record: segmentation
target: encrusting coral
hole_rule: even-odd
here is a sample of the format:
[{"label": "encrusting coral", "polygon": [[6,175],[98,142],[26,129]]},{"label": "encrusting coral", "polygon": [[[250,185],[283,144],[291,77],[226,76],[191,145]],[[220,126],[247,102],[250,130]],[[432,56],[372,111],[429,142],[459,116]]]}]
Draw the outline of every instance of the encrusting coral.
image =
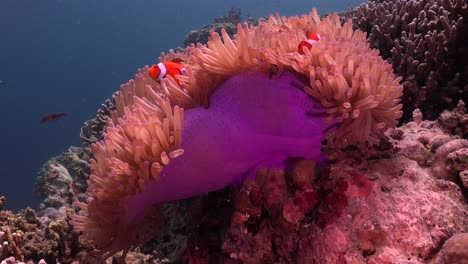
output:
[{"label": "encrusting coral", "polygon": [[[343,146],[360,143],[376,144],[384,130],[395,125],[402,114],[400,100],[402,88],[390,65],[379,56],[377,51],[370,49],[364,32],[352,29],[351,21],[341,25],[338,15],[331,15],[321,20],[315,10],[311,14],[300,17],[271,16],[268,21],[257,26],[239,25],[234,40],[224,30],[219,34],[212,32],[207,46],[200,45],[188,47],[181,53],[163,54],[159,61],[182,60],[185,68],[176,80],[168,76],[159,83],[151,80],[147,74],[148,66],[138,71],[134,79],[123,85],[115,100],[116,110],[112,111],[103,140],[92,145],[91,175],[89,180],[86,201],[78,201],[74,204],[81,208],[81,212],[71,217],[75,229],[82,232],[81,241],[87,245],[95,245],[105,259],[122,249],[126,253],[134,245],[149,238],[162,222],[157,202],[188,197],[238,183],[264,165],[268,167],[277,166],[290,156],[320,160],[320,144],[330,131],[336,130],[333,141],[335,145]],[[304,55],[299,54],[297,46],[300,41],[306,38],[306,32],[317,32],[324,37],[309,50],[303,49]]]}]

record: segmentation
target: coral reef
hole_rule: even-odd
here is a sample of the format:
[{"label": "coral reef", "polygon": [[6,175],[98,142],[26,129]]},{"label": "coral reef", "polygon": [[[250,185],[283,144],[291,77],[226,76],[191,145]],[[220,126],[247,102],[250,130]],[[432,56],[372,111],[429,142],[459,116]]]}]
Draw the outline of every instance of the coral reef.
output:
[{"label": "coral reef", "polygon": [[14,215],[11,211],[0,211],[0,259],[1,263],[16,263],[25,261],[28,263],[40,263],[40,264],[61,262],[62,263],[71,263],[73,259],[85,252],[79,252],[82,248],[78,242],[78,235],[68,223],[69,216],[74,210],[70,208],[64,208],[55,214],[50,214],[38,217],[33,209],[27,208]]},{"label": "coral reef", "polygon": [[318,191],[314,185],[314,174],[315,162],[302,160],[292,170],[291,177],[285,177],[284,171],[278,170],[259,170],[255,180],[245,182],[236,195],[234,204],[235,210],[231,217],[230,227],[226,233],[222,248],[231,260],[236,260],[245,263],[272,263],[277,262],[292,263],[296,261],[292,253],[297,247],[297,238],[303,223],[310,220],[310,214],[318,204]]},{"label": "coral reef", "polygon": [[465,103],[461,99],[458,103],[456,108],[452,111],[444,110],[438,119],[439,123],[439,126],[449,133],[455,135],[459,136],[462,138],[468,138],[468,114],[466,111]]},{"label": "coral reef", "polygon": [[[193,44],[201,43],[202,44],[206,44],[210,36],[210,31],[213,30],[220,34],[223,28],[229,36],[232,38],[237,31],[237,24],[241,22],[241,12],[240,8],[231,8],[226,15],[215,18],[212,24],[204,26],[195,30],[190,31],[185,37],[184,42],[184,46],[188,47]],[[266,18],[263,17],[258,19],[248,18],[247,17],[246,22],[252,25],[258,25],[258,21],[264,21]]]},{"label": "coral reef", "polygon": [[[420,111],[415,111],[413,121],[401,127],[389,130],[377,145],[369,149],[346,149],[330,158],[337,161],[331,164],[329,169],[322,170],[311,160],[293,160],[286,170],[259,170],[257,178],[244,182],[240,187],[233,187],[196,198],[163,205],[166,224],[171,231],[164,230],[135,252],[130,252],[125,259],[127,263],[161,263],[165,260],[198,263],[223,261],[227,263],[249,262],[258,263],[328,261],[353,261],[375,263],[393,263],[410,259],[414,263],[444,263],[448,260],[463,260],[463,242],[458,238],[468,232],[468,212],[466,191],[463,199],[461,184],[457,185],[457,173],[463,168],[438,165],[438,153],[445,152],[444,165],[451,164],[449,156],[464,149],[456,143],[461,141],[456,136],[452,136],[441,121],[423,121]],[[446,178],[435,172],[434,167],[438,168],[453,177]],[[459,115],[459,108],[444,114]],[[89,262],[90,256],[81,255],[81,259]],[[443,149],[455,144],[460,147],[450,147],[448,152]],[[181,248],[173,250],[176,245]]]},{"label": "coral reef", "polygon": [[[262,166],[280,166],[287,157],[300,157],[322,161],[321,144],[326,134],[336,129],[333,140],[335,145],[344,146],[360,143],[375,144],[386,128],[395,126],[401,114],[399,100],[402,88],[390,65],[369,48],[362,31],[353,31],[351,21],[342,25],[337,14],[321,20],[315,9],[308,16],[287,18],[272,16],[258,27],[238,24],[238,34],[232,40],[224,29],[219,34],[213,31],[207,46],[189,47],[182,52],[163,55],[159,61],[179,60],[184,62],[184,71],[176,77],[168,76],[158,83],[149,78],[146,67],[137,73],[134,80],[121,86],[121,91],[115,99],[116,107],[108,124],[104,139],[92,145],[91,174],[85,199],[75,203],[81,210],[71,222],[82,235],[82,243],[96,246],[106,258],[121,250],[126,254],[131,247],[150,238],[162,224],[158,203],[190,197],[240,182]],[[297,43],[304,38],[307,31],[320,32],[324,37],[309,50],[303,49],[304,55],[299,54]],[[238,151],[224,151],[236,147]]]},{"label": "coral reef", "polygon": [[42,189],[36,188],[36,193],[43,201],[40,206],[40,210],[47,207],[61,208],[60,207],[66,204],[70,204],[72,201],[72,184],[73,180],[65,167],[50,160],[48,163],[44,165],[38,175],[39,175],[36,180],[36,187],[40,187]]},{"label": "coral reef", "polygon": [[[404,115],[402,120],[407,121],[411,119],[412,111],[418,107],[427,119],[436,119],[443,110],[453,108],[460,99],[468,101],[468,65],[464,62],[468,61],[468,41],[464,36],[468,35],[468,5],[462,0],[430,0],[418,1],[414,0],[382,1],[372,0],[367,3],[339,14],[343,23],[349,19],[353,20],[354,28],[366,32],[371,47],[379,50],[381,56],[390,62],[396,74],[402,77],[402,83],[404,87],[403,106]],[[190,33],[185,39],[193,38],[202,43],[206,43],[209,35],[209,26]],[[231,35],[237,33],[237,30],[232,23],[227,31]],[[186,41],[185,46],[198,42],[192,41]],[[202,35],[205,37],[192,37]]]},{"label": "coral reef", "polygon": [[103,134],[107,126],[107,121],[111,114],[110,113],[115,110],[115,98],[117,98],[120,92],[116,92],[111,98],[106,100],[98,110],[95,118],[89,120],[84,123],[84,125],[81,129],[80,136],[82,145],[87,153],[91,155],[90,146],[91,144],[103,139]]},{"label": "coral reef", "polygon": [[388,0],[382,1],[372,0],[342,15],[346,18],[352,16],[355,27],[367,32],[371,47],[378,49],[381,56],[390,61],[397,75],[402,76],[404,89],[403,103],[405,116],[403,120],[409,120],[414,109],[419,108],[427,119],[435,119],[445,109],[452,109],[460,99],[467,100],[468,84],[468,39],[464,36],[468,36],[468,6],[464,0],[425,0],[421,1],[411,0]]},{"label": "coral reef", "polygon": [[35,191],[36,195],[42,199],[39,209],[53,208],[58,209],[66,205],[70,205],[72,203],[75,196],[82,197],[86,191],[87,187],[86,181],[88,180],[90,173],[90,166],[88,162],[90,158],[86,149],[86,147],[82,148],[76,147],[70,147],[69,150],[56,157],[52,158],[43,165],[36,178]]},{"label": "coral reef", "polygon": [[[75,199],[84,199],[84,194],[87,188],[86,182],[89,177],[90,166],[88,162],[90,158],[87,154],[86,147],[70,147],[69,150],[58,156],[52,158],[44,164],[37,177],[36,182],[36,192],[42,200],[38,213],[42,222],[47,221],[59,221],[68,223],[67,213],[74,210],[71,202]],[[184,200],[162,205],[162,214],[167,221],[165,223],[165,228],[162,230],[146,244],[139,249],[128,254],[126,259],[126,263],[163,263],[172,262],[179,258],[183,253],[187,244],[186,223],[185,221],[187,208],[192,204],[191,200],[187,201]],[[76,233],[68,238],[66,244],[71,244],[75,249],[70,251],[70,255],[59,257],[61,262],[67,259],[73,259],[78,260],[82,263],[92,263],[99,262],[98,257],[94,254],[88,254],[90,249],[84,249],[75,241],[70,241],[70,237],[73,239],[77,238]],[[37,230],[39,237],[34,239],[38,243],[40,243],[40,233],[43,231]],[[0,210],[4,203],[4,198],[0,196]],[[46,225],[37,225],[36,229],[45,229]],[[35,257],[36,252],[27,255],[33,259],[38,259]],[[9,249],[5,248],[4,251],[6,256]],[[49,263],[56,263],[51,261],[48,257]],[[11,255],[10,259],[15,258]]]},{"label": "coral reef", "polygon": [[467,149],[468,151],[468,141],[464,139],[456,139],[443,144],[440,148],[438,148],[435,154],[433,170],[436,175],[440,178],[451,180],[453,180],[453,176],[468,168]]},{"label": "coral reef", "polygon": [[[386,133],[379,144],[369,149],[349,149],[340,153],[335,163],[330,164],[329,169],[319,171],[312,161],[303,160],[297,161],[286,171],[276,170],[259,171],[256,179],[244,182],[240,187],[232,189],[231,194],[225,196],[224,200],[230,200],[235,211],[217,215],[217,222],[228,223],[206,234],[205,238],[193,237],[188,249],[189,259],[195,263],[199,262],[220,261],[224,263],[422,263],[464,263],[460,262],[444,262],[448,260],[466,260],[466,242],[460,237],[466,237],[468,230],[468,213],[467,196],[463,197],[463,186],[455,180],[458,171],[446,166],[444,172],[454,176],[447,179],[434,172],[437,162],[438,151],[443,151],[445,144],[458,146],[449,148],[453,154],[463,148],[456,137],[446,134],[437,121],[421,121],[416,113],[414,121]],[[218,237],[223,237],[217,246],[207,246],[206,237]],[[221,252],[213,253],[213,249],[218,247]],[[211,259],[217,255],[218,259]],[[214,206],[216,210],[222,209]]]},{"label": "coral reef", "polygon": [[[468,68],[463,62],[467,60],[466,21],[467,5],[460,0],[372,1],[342,14],[353,18],[354,27],[368,33],[369,41],[403,78],[405,120],[410,122],[397,128],[391,128],[401,114],[398,99],[401,89],[386,63],[378,59],[366,61],[382,67],[360,64],[362,72],[380,71],[392,80],[379,85],[393,87],[386,94],[358,93],[377,87],[374,80],[359,76],[355,80],[349,71],[361,63],[352,55],[377,57],[376,52],[366,53],[362,31],[352,31],[350,22],[341,27],[337,17],[323,19],[317,29],[318,14],[312,15],[313,26],[298,18],[271,17],[268,23],[255,27],[231,27],[240,20],[240,11],[233,8],[227,16],[215,19],[216,23],[232,28],[218,31],[209,26],[202,30],[204,37],[192,36],[194,40],[202,42],[210,36],[208,47],[196,46],[160,56],[163,62],[182,57],[187,67],[179,78],[180,86],[170,77],[157,84],[146,77],[147,66],[99,109],[96,118],[87,122],[81,132],[83,148],[74,147],[47,162],[38,174],[36,191],[43,201],[38,212],[28,208],[16,214],[1,210],[6,200],[0,196],[0,262],[8,264],[21,262],[48,263],[100,263],[103,251],[108,256],[123,248],[123,254],[114,254],[106,263],[265,263],[465,263],[467,259],[468,209],[468,144],[466,140],[468,124],[465,105],[461,100],[453,111],[441,111],[466,96]],[[145,217],[134,223],[138,231],[129,230],[127,240],[108,247],[113,241],[113,233],[105,228],[103,239],[98,241],[90,232],[96,222],[108,223],[114,220],[95,213],[89,221],[89,211],[117,211],[117,217],[131,207],[117,207],[112,193],[103,191],[102,186],[110,186],[121,194],[138,194],[152,176],[159,181],[158,174],[137,172],[138,177],[125,182],[118,179],[131,169],[109,154],[121,151],[128,164],[139,163],[157,172],[177,160],[183,110],[206,105],[215,88],[232,74],[253,68],[268,75],[271,80],[282,78],[285,69],[303,73],[307,78],[295,85],[320,101],[326,112],[312,113],[312,117],[328,115],[342,124],[336,135],[328,138],[325,148],[329,162],[322,164],[306,159],[287,159],[286,167],[252,170],[254,176],[236,185],[188,199],[161,203],[141,212]],[[298,52],[296,40],[303,38],[305,31],[318,31],[330,34],[303,57],[284,55]],[[155,130],[148,133],[161,145],[150,145],[158,161],[156,165],[137,162],[146,155],[141,139],[147,138],[141,124],[147,121]],[[280,41],[274,42],[267,33],[281,31]],[[78,233],[69,224],[73,223],[85,233],[78,242]],[[352,35],[354,39],[348,47],[340,42]],[[99,170],[113,175],[112,179],[99,177]],[[351,88],[344,85],[336,72],[340,72]],[[132,139],[120,142],[124,133]],[[71,204],[73,200],[81,209],[80,213]],[[236,31],[239,35],[235,41],[230,38]],[[98,198],[110,203],[93,203]],[[353,144],[364,140],[371,144]],[[103,153],[114,158],[105,160]],[[119,149],[112,141],[122,143]],[[130,193],[121,189],[130,186]],[[287,30],[299,26],[300,30]],[[423,120],[438,117],[435,121]],[[358,136],[348,136],[358,131]],[[392,99],[384,102],[386,96]]]}]

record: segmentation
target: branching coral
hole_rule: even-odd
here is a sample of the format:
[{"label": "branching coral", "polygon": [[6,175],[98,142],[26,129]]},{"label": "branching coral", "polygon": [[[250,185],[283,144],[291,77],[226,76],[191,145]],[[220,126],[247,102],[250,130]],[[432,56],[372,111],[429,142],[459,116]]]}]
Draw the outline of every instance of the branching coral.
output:
[{"label": "branching coral", "polygon": [[[160,61],[183,60],[185,68],[175,81],[170,75],[160,82],[151,81],[147,73],[148,67],[138,71],[134,79],[123,85],[115,98],[115,106],[103,140],[92,145],[94,158],[91,162],[92,175],[89,180],[87,200],[74,203],[83,210],[72,218],[75,229],[83,232],[82,241],[88,245],[95,245],[105,258],[123,249],[125,254],[134,243],[148,239],[159,223],[158,207],[152,205],[164,201],[188,197],[224,187],[254,175],[259,167],[278,167],[289,157],[297,157],[321,160],[321,143],[327,134],[337,126],[334,142],[340,146],[364,142],[375,143],[386,128],[394,126],[402,114],[399,99],[402,89],[389,64],[379,57],[377,51],[369,49],[364,32],[353,31],[351,21],[341,25],[339,16],[333,15],[321,20],[315,10],[310,15],[288,18],[277,16],[258,26],[239,25],[236,37],[232,40],[223,29],[220,35],[212,30],[208,46],[190,46],[180,53],[162,54]],[[306,32],[318,32],[324,37],[303,55],[298,53],[297,44],[305,38]]]},{"label": "branching coral", "polygon": [[427,118],[436,118],[443,110],[454,107],[458,100],[466,98],[468,91],[468,68],[466,62],[468,58],[468,44],[466,36],[468,32],[468,6],[464,0],[390,0],[378,1],[372,0],[344,15],[353,17],[355,26],[369,34],[369,41],[372,47],[378,49],[383,57],[391,62],[396,74],[402,77],[405,94],[403,100],[405,119],[409,121],[412,111],[419,107]]},{"label": "branching coral", "polygon": [[[199,43],[206,44],[210,35],[210,31],[214,30],[219,33],[224,28],[231,37],[236,33],[236,25],[241,22],[241,8],[234,8],[229,9],[226,15],[218,17],[214,19],[212,24],[205,25],[195,30],[190,31],[186,36],[184,40],[184,46],[189,46],[193,44]],[[248,23],[254,25],[258,25],[258,19],[248,18]]]},{"label": "branching coral", "polygon": [[103,130],[104,132],[107,124],[107,119],[109,118],[111,111],[115,110],[115,97],[117,97],[120,92],[116,92],[111,99],[106,100],[98,111],[96,117],[90,120],[86,121],[81,129],[80,136],[82,144],[87,149],[91,144],[103,139]]},{"label": "branching coral", "polygon": [[[35,210],[28,208],[14,215],[11,211],[0,211],[0,263],[47,263],[55,263],[59,261],[62,263],[71,263],[73,257],[77,257],[77,251],[81,250],[78,242],[77,235],[67,223],[65,213],[65,206],[62,211],[63,214],[55,219],[45,217],[37,218]],[[67,213],[73,212],[69,209]]]}]

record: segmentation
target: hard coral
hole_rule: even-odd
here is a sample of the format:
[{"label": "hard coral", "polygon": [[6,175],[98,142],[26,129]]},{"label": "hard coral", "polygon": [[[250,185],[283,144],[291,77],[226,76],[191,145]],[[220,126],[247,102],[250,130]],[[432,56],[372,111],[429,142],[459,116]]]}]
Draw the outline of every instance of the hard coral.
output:
[{"label": "hard coral", "polygon": [[379,50],[381,55],[391,63],[397,75],[403,78],[404,93],[403,102],[405,115],[404,119],[409,121],[412,111],[419,107],[426,117],[434,120],[444,109],[454,107],[459,99],[465,99],[468,92],[468,44],[466,36],[468,32],[468,6],[464,0],[425,0],[421,1],[413,0],[372,0],[365,4],[360,6],[345,14],[346,17],[352,17],[355,27],[367,32],[371,46]]},{"label": "hard coral", "polygon": [[99,141],[103,139],[104,135],[103,134],[107,126],[107,121],[111,114],[111,111],[115,111],[115,98],[118,97],[119,92],[116,92],[111,99],[107,99],[102,105],[100,109],[99,108],[97,112],[96,117],[90,120],[86,121],[81,129],[80,136],[82,145],[86,149],[90,148],[90,145]]},{"label": "hard coral", "polygon": [[90,167],[88,161],[90,158],[85,148],[74,147],[70,147],[67,151],[58,156],[52,158],[44,164],[36,177],[35,190],[36,195],[41,199],[40,210],[51,207],[58,209],[62,207],[71,205],[75,196],[81,197],[86,190],[86,181],[88,180],[90,172]]},{"label": "hard coral", "polygon": [[48,162],[40,171],[36,181],[36,193],[43,201],[41,205],[41,209],[48,207],[53,207],[57,209],[66,204],[71,204],[72,200],[72,196],[71,187],[73,180],[65,167],[58,163],[52,162]]},{"label": "hard coral", "polygon": [[71,209],[55,219],[44,217],[38,218],[34,209],[27,208],[15,215],[10,211],[0,211],[0,262],[4,261],[7,263],[15,263],[18,261],[25,261],[28,263],[56,263],[59,258],[62,263],[71,263],[72,258],[76,257],[77,252],[80,248],[78,241],[77,235],[68,224],[66,215],[71,213]]},{"label": "hard coral", "polygon": [[[161,61],[183,59],[184,69],[176,80],[169,76],[160,82],[154,82],[147,74],[148,66],[139,71],[132,80],[122,86],[115,99],[115,110],[111,112],[112,118],[108,123],[104,139],[92,145],[93,158],[86,200],[74,203],[83,211],[73,217],[72,223],[78,231],[83,231],[82,240],[86,245],[95,245],[105,259],[123,248],[125,254],[134,244],[148,239],[161,223],[155,203],[188,197],[240,182],[261,167],[279,167],[289,156],[321,160],[321,143],[331,128],[337,127],[334,143],[344,146],[355,143],[377,143],[381,134],[386,128],[394,126],[401,115],[399,100],[402,89],[389,64],[368,47],[364,32],[353,31],[351,22],[341,25],[339,16],[333,15],[321,20],[315,10],[310,15],[301,17],[273,17],[256,27],[245,24],[237,26],[238,33],[233,41],[223,29],[222,38],[214,31],[207,46],[188,47],[181,53],[162,54]],[[314,206],[314,189],[305,183],[302,190],[280,214],[286,215],[285,226],[296,226],[304,213]],[[324,37],[303,55],[298,54],[297,45],[306,35],[307,31],[320,33]],[[321,119],[326,115],[330,124]]]},{"label": "hard coral", "polygon": [[[212,24],[203,26],[195,30],[189,32],[184,39],[184,46],[188,46],[199,43],[206,44],[210,37],[210,31],[213,30],[220,33],[222,29],[226,30],[227,34],[232,38],[237,31],[237,24],[241,22],[241,8],[231,8],[226,15],[215,18]],[[252,25],[258,25],[258,20],[265,20],[265,18],[254,19],[248,17],[247,22]]]},{"label": "hard coral", "polygon": [[456,108],[452,111],[447,110],[443,111],[438,119],[440,126],[452,134],[457,135],[463,138],[468,138],[468,113],[466,113],[466,108],[464,102],[460,100],[458,103]]},{"label": "hard coral", "polygon": [[439,177],[445,179],[452,180],[454,179],[453,174],[458,173],[461,171],[454,168],[450,169],[447,163],[451,155],[455,154],[455,152],[461,150],[465,150],[465,154],[468,147],[468,140],[462,139],[456,139],[448,142],[444,144],[439,148],[437,150],[435,154],[435,161],[433,169],[434,173]]}]

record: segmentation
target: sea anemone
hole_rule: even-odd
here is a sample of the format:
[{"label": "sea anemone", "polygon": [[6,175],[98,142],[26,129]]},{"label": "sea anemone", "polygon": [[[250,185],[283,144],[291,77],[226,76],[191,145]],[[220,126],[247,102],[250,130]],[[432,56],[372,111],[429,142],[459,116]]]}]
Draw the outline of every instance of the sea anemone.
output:
[{"label": "sea anemone", "polygon": [[[323,160],[321,151],[322,143],[328,133],[335,131],[333,144],[340,146],[358,143],[374,144],[385,129],[396,125],[402,114],[399,102],[402,89],[389,64],[379,57],[377,51],[369,49],[364,32],[353,30],[350,21],[342,25],[337,15],[330,15],[321,21],[315,9],[309,15],[288,18],[275,16],[257,26],[239,25],[237,34],[232,40],[223,29],[220,35],[213,31],[207,45],[188,46],[182,53],[161,54],[160,61],[180,60],[184,61],[184,69],[176,80],[169,76],[157,83],[147,75],[148,67],[139,70],[134,79],[122,85],[103,140],[92,145],[91,175],[89,180],[86,201],[74,203],[83,210],[71,218],[76,231],[82,231],[81,240],[85,245],[95,245],[105,259],[123,249],[125,253],[136,243],[146,240],[161,222],[158,213],[158,203],[197,195],[238,183],[248,177],[253,177],[258,167],[282,167],[284,161],[290,157]],[[306,32],[319,33],[323,38],[310,49],[304,48],[302,56],[298,51],[298,43],[305,39]]]}]

